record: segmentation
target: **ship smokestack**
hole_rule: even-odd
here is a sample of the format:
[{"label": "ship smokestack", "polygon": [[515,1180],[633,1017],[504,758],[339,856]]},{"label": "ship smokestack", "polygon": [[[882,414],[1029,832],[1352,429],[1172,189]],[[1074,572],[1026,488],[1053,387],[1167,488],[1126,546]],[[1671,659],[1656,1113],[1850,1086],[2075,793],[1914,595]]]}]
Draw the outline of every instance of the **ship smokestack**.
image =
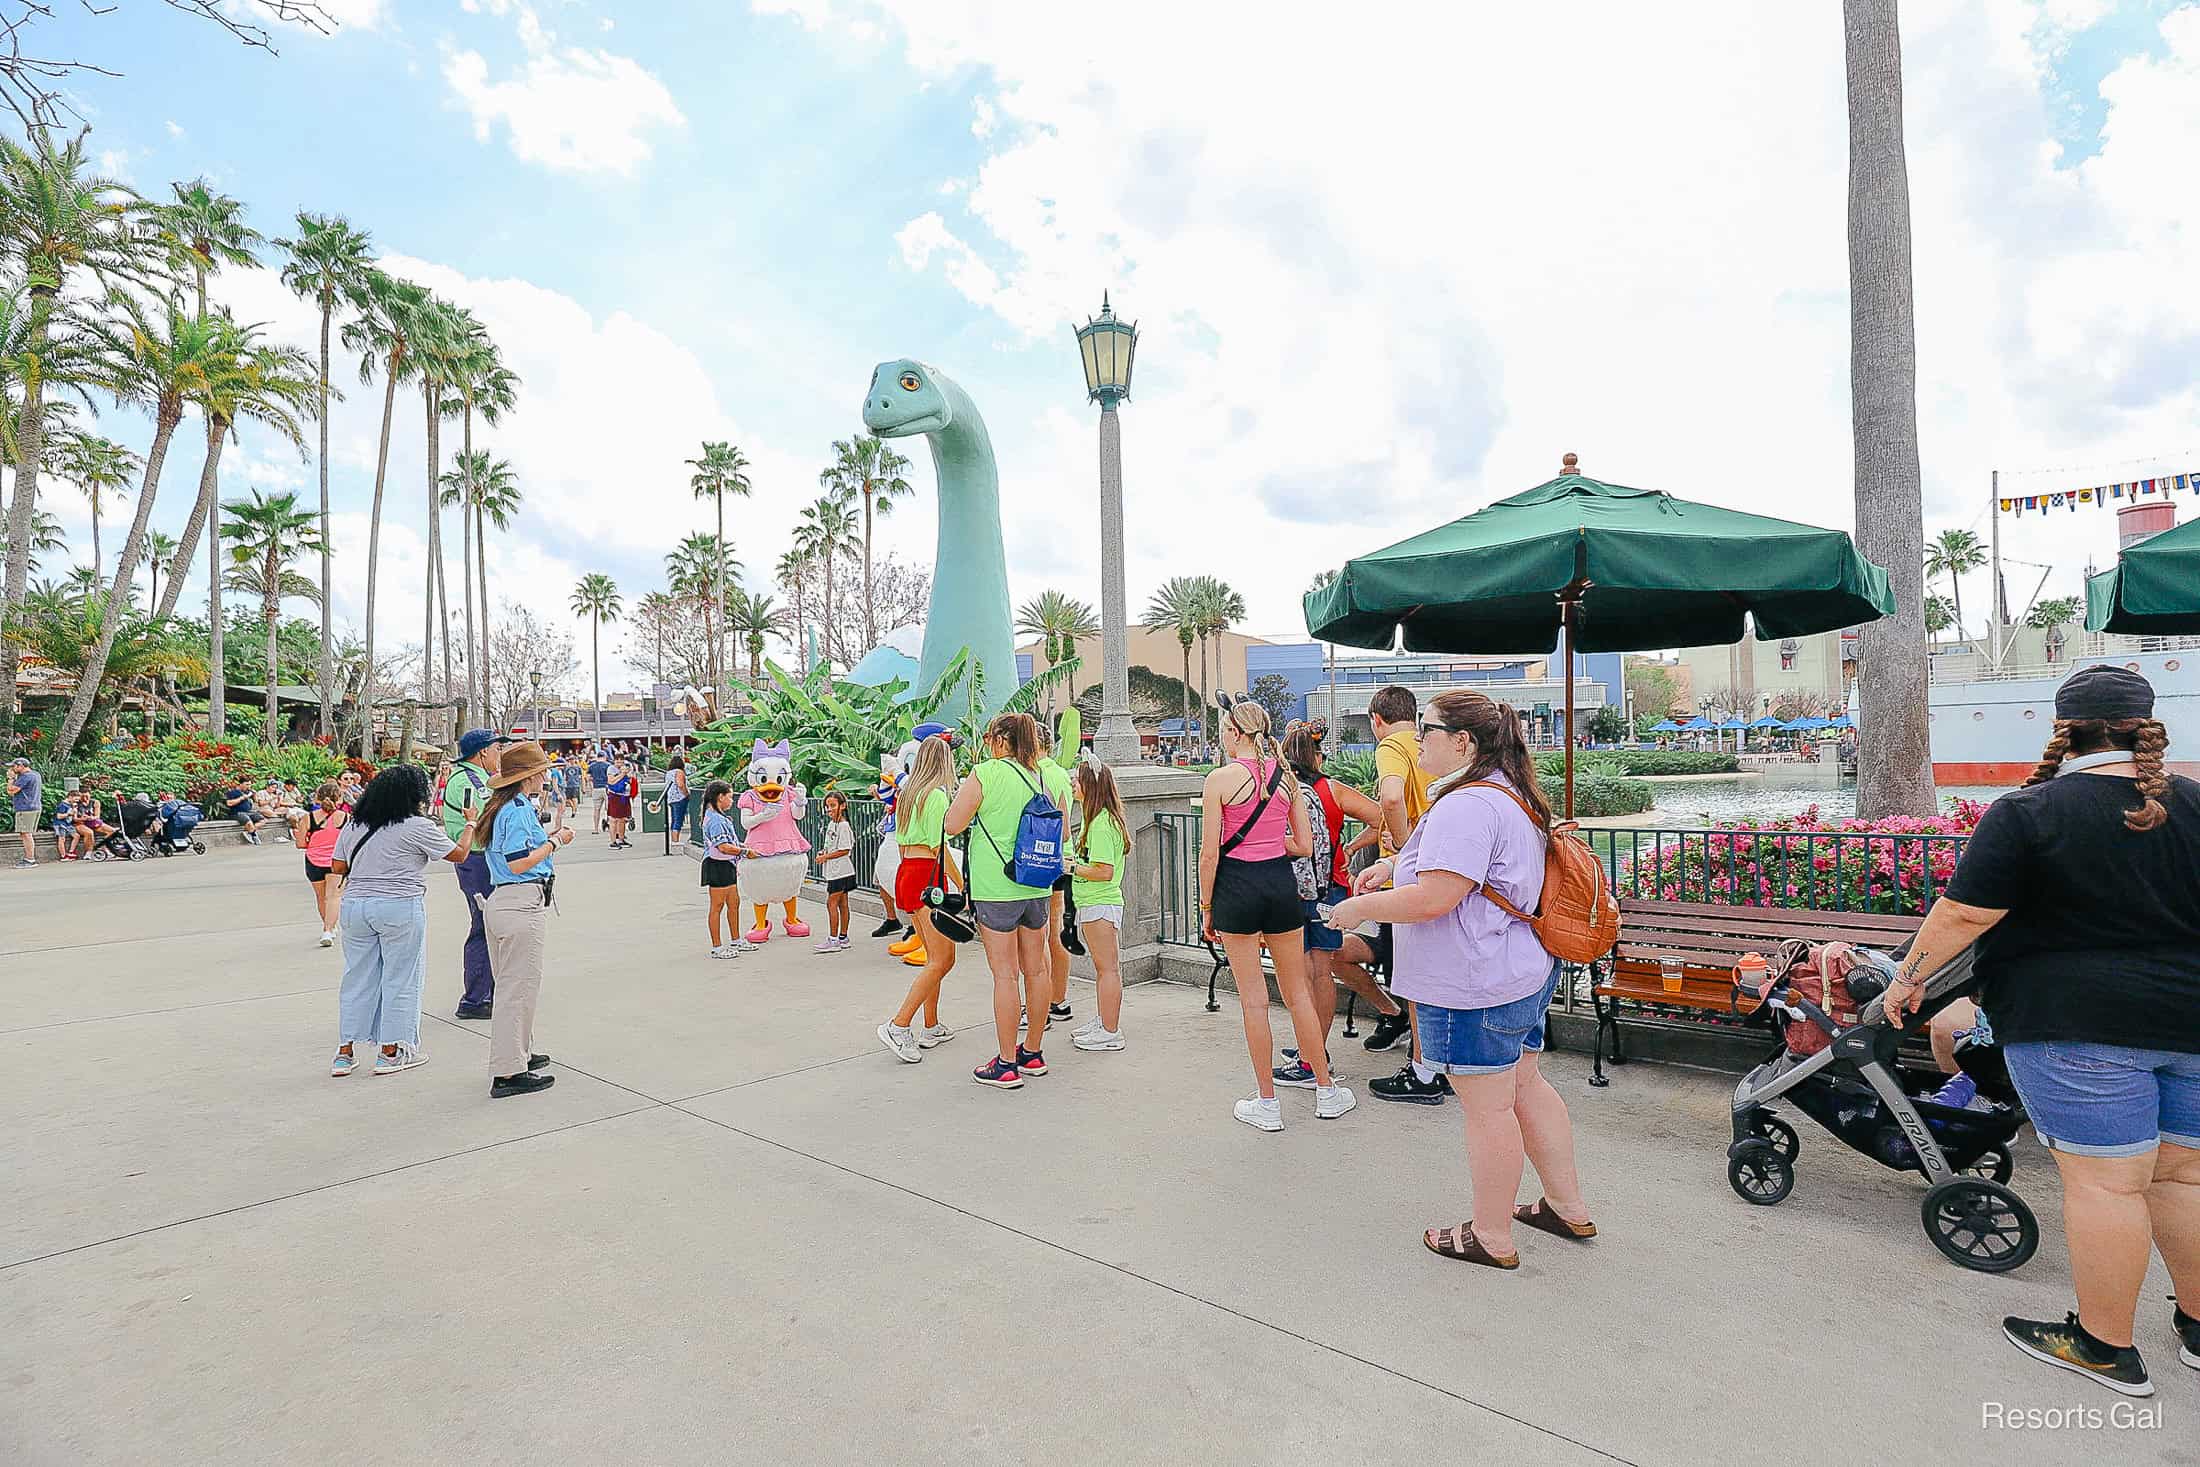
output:
[{"label": "ship smokestack", "polygon": [[2158,502],[2143,502],[2127,504],[2118,509],[2119,553],[2174,527],[2176,520],[2175,503],[2165,499]]}]

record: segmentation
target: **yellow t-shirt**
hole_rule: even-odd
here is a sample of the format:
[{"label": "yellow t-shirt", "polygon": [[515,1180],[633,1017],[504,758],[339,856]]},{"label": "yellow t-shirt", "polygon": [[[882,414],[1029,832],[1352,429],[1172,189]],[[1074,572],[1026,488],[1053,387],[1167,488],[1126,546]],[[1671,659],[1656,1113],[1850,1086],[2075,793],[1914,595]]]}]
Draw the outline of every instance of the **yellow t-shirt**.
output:
[{"label": "yellow t-shirt", "polygon": [[[1397,729],[1385,736],[1375,750],[1378,799],[1382,781],[1394,775],[1402,780],[1409,835],[1429,806],[1427,774],[1419,767],[1417,738],[1410,729]],[[1396,853],[1386,828],[1380,836],[1381,855],[1388,857]]]}]

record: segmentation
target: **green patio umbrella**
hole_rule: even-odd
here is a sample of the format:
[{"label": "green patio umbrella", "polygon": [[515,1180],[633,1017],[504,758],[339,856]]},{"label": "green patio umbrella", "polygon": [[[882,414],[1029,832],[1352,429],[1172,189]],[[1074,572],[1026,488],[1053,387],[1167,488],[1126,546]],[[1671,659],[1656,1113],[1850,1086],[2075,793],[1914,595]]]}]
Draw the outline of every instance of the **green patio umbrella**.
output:
[{"label": "green patio umbrella", "polygon": [[2115,567],[2087,579],[2085,625],[2089,630],[2141,635],[2171,635],[2200,633],[2200,519],[2155,535],[2121,553]]},{"label": "green patio umbrella", "polygon": [[1753,620],[1758,640],[1802,636],[1872,621],[1895,610],[1886,573],[1860,556],[1847,534],[1582,477],[1569,453],[1559,477],[1432,530],[1348,562],[1331,584],[1303,598],[1308,631],[1319,640],[1387,650],[1401,634],[1406,651],[1425,652],[1548,653],[1557,642],[1566,655],[1566,813],[1573,805],[1573,651],[1633,651],[1735,643]]}]

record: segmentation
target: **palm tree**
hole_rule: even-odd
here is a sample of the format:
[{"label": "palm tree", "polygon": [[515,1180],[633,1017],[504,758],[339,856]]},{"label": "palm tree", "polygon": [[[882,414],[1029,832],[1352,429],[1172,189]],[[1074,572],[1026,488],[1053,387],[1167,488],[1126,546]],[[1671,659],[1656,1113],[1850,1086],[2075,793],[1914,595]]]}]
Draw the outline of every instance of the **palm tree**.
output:
[{"label": "palm tree", "polygon": [[[0,257],[16,265],[30,296],[22,338],[32,361],[44,357],[66,289],[86,272],[102,283],[143,280],[158,264],[132,222],[140,201],[123,183],[89,172],[84,132],[57,149],[49,132],[39,129],[28,145],[0,137]],[[14,434],[15,470],[6,537],[9,551],[0,585],[0,604],[10,611],[23,600],[43,449],[45,373],[24,378]],[[19,652],[14,642],[0,642],[0,739],[13,734]]]},{"label": "palm tree", "polygon": [[444,411],[444,393],[453,376],[454,363],[464,341],[469,318],[461,309],[432,296],[411,322],[411,346],[425,413],[428,511],[427,520],[428,561],[424,581],[424,639],[421,683],[423,704],[436,701],[433,648],[440,627],[443,666],[442,695],[446,701],[451,693],[451,654],[445,558],[441,537],[441,480],[440,427]]},{"label": "palm tree", "polygon": [[833,631],[834,563],[851,551],[855,543],[856,526],[852,504],[845,497],[829,494],[814,501],[804,509],[795,531],[796,542],[823,571],[823,602],[820,619],[826,631],[827,658],[830,662]]},{"label": "palm tree", "polygon": [[620,594],[611,576],[601,573],[588,573],[576,584],[569,602],[575,615],[589,620],[591,627],[593,698],[597,741],[602,739],[602,712],[600,678],[600,628],[602,624],[618,619],[622,609]]},{"label": "palm tree", "polygon": [[866,649],[877,644],[872,581],[873,557],[873,515],[890,513],[894,501],[912,492],[912,486],[903,476],[910,462],[881,438],[858,434],[854,439],[834,441],[835,462],[820,474],[820,483],[832,493],[861,500],[863,508],[862,551],[864,577],[863,596]]},{"label": "palm tree", "polygon": [[[235,331],[225,317],[190,314],[173,295],[159,304],[157,313],[134,297],[121,295],[115,302],[122,319],[100,327],[97,381],[116,401],[148,412],[154,430],[144,462],[134,515],[117,560],[109,600],[126,605],[139,558],[148,544],[149,527],[166,456],[188,401],[203,401],[216,380],[234,369]],[[113,639],[122,630],[117,619],[108,618],[95,640],[90,670],[73,697],[61,731],[61,747],[72,747],[89,719]],[[164,624],[171,613],[190,551],[161,533],[149,539],[157,558],[151,597],[155,622]],[[170,575],[169,593],[161,595],[157,577],[164,568]]]},{"label": "palm tree", "polygon": [[[196,536],[203,526],[208,536],[209,694],[208,731],[218,739],[225,730],[225,665],[223,643],[221,525],[213,509],[218,503],[219,459],[234,424],[245,419],[276,430],[304,455],[303,420],[316,408],[311,360],[299,348],[266,346],[258,340],[260,326],[235,324],[225,315],[215,315],[217,345],[209,360],[211,370],[192,396],[207,419],[207,450],[202,469],[200,495],[180,540],[178,555],[186,564],[194,552]],[[158,617],[169,617],[181,588],[181,578],[173,576]]]},{"label": "palm tree", "polygon": [[803,601],[803,580],[809,564],[809,557],[798,538],[795,546],[782,554],[774,569],[776,583],[789,594],[793,604],[793,635],[796,665],[806,673],[805,646],[807,627]]},{"label": "palm tree", "polygon": [[375,629],[380,529],[397,383],[414,375],[411,347],[413,320],[432,298],[427,289],[370,267],[355,303],[359,315],[341,329],[344,346],[361,354],[360,379],[371,384],[378,369],[383,373],[385,392],[372,503],[366,576],[364,645],[361,664],[365,671],[360,695],[361,741],[372,726]]},{"label": "palm tree", "polygon": [[[103,594],[80,606],[69,604],[65,597],[32,594],[6,631],[6,641],[78,676],[78,693],[88,706],[135,683],[153,683],[170,670],[196,677],[205,668],[194,647],[168,622],[121,608],[109,616]],[[84,725],[80,721],[65,741],[57,739],[54,748],[63,753],[74,751]]]},{"label": "palm tree", "polygon": [[1904,137],[1900,39],[1896,0],[1843,0],[1849,156],[1847,229],[1850,284],[1852,424],[1856,533],[1859,551],[1887,570],[1896,610],[1860,628],[1858,666],[1860,721],[1867,734],[1859,743],[1858,816],[1869,821],[1895,815],[1930,816],[1936,809],[1930,751],[1924,598],[1922,500],[1917,421],[1912,239]]},{"label": "palm tree", "polygon": [[299,508],[294,493],[269,496],[255,489],[248,500],[230,500],[224,507],[228,515],[224,529],[231,540],[229,586],[259,596],[266,643],[265,739],[276,743],[278,708],[277,631],[283,597],[320,598],[316,583],[289,568],[293,555],[321,549],[316,514]]},{"label": "palm tree", "polygon": [[1954,610],[1948,598],[1933,593],[1928,598],[1924,614],[1925,627],[1930,640],[1937,641],[1940,633],[1950,628],[1955,622]]},{"label": "palm tree", "polygon": [[331,330],[339,305],[355,305],[365,289],[371,256],[371,238],[339,215],[323,215],[301,211],[296,215],[297,235],[275,243],[288,254],[279,278],[295,295],[314,301],[319,313],[318,433],[319,519],[321,566],[320,726],[324,733],[333,730],[334,642],[331,620],[332,553],[329,516],[328,425],[331,394]]},{"label": "palm tree", "polygon": [[1229,628],[1248,614],[1244,598],[1216,577],[1209,576],[1196,577],[1197,593],[1198,630],[1201,644],[1201,702],[1203,731],[1208,721],[1208,710],[1214,706],[1209,675],[1208,644],[1211,639],[1214,644],[1214,666],[1216,674],[1220,674],[1223,639]]},{"label": "palm tree", "polygon": [[[462,423],[461,457],[473,456],[473,423],[477,411],[485,423],[495,427],[515,406],[520,379],[504,365],[485,327],[470,313],[461,313],[463,333],[450,354],[450,380],[444,408],[445,416],[458,416]],[[484,503],[477,499],[462,508],[462,578],[465,582],[470,669],[473,664],[473,587],[478,573],[481,602],[479,677],[483,711],[489,703],[490,606],[485,571]],[[517,508],[519,493],[507,480],[508,500],[498,526],[503,528]]]},{"label": "palm tree", "polygon": [[208,312],[207,280],[210,274],[226,266],[259,266],[252,247],[265,242],[265,237],[244,223],[244,204],[218,192],[204,176],[188,183],[171,183],[173,202],[150,207],[155,237],[171,256],[171,268],[179,274],[188,272],[195,280],[197,310],[202,316]]},{"label": "palm tree", "polygon": [[159,598],[159,575],[173,569],[176,556],[177,544],[173,537],[157,531],[149,535],[147,561],[151,577],[148,605],[157,605]]},{"label": "palm tree", "polygon": [[92,434],[72,434],[65,442],[61,452],[61,473],[87,497],[91,513],[93,560],[91,569],[96,581],[103,567],[100,532],[102,499],[110,503],[125,493],[140,463],[134,454],[118,443]]},{"label": "palm tree", "polygon": [[1186,742],[1191,738],[1191,649],[1200,632],[1198,578],[1174,577],[1167,581],[1154,593],[1144,614],[1143,625],[1150,630],[1173,629],[1179,642],[1182,659],[1182,696],[1181,721]]},{"label": "palm tree", "polygon": [[[474,639],[474,591],[476,567],[480,568],[482,613],[486,619],[488,604],[485,570],[485,532],[477,537],[476,528],[493,503],[493,515],[500,529],[507,526],[520,498],[509,461],[493,458],[487,451],[461,450],[453,468],[442,476],[442,503],[458,509],[463,527],[462,578],[465,584],[465,617],[469,665],[475,661],[475,648],[486,658],[486,645]],[[489,693],[485,662],[478,681],[470,665],[468,677],[468,699],[474,699],[474,683],[480,683],[481,708],[486,710]]]},{"label": "palm tree", "polygon": [[485,712],[491,693],[489,678],[489,593],[487,580],[485,547],[487,529],[492,525],[501,532],[508,531],[522,504],[524,496],[506,460],[494,460],[474,485],[476,497],[473,504],[474,534],[473,548],[481,597],[482,665],[482,689]]},{"label": "palm tree", "polygon": [[1925,545],[1923,559],[1923,572],[1927,579],[1944,576],[1948,579],[1952,597],[1954,629],[1959,642],[1964,636],[1960,583],[1961,575],[1976,572],[1988,562],[1987,550],[1975,533],[1965,529],[1949,529],[1941,532]]},{"label": "palm tree", "polygon": [[63,594],[70,604],[79,608],[87,608],[104,593],[100,574],[91,567],[78,565],[71,567],[61,587]]},{"label": "palm tree", "polygon": [[[1019,609],[1015,629],[1019,634],[1041,637],[1043,657],[1050,668],[1075,656],[1077,638],[1097,634],[1100,628],[1096,614],[1090,604],[1049,588]],[[1054,706],[1054,696],[1051,688],[1047,695],[1047,706],[1050,716]]]},{"label": "palm tree", "polygon": [[775,604],[769,593],[749,591],[737,586],[729,603],[728,616],[731,629],[743,636],[749,662],[749,678],[752,684],[760,679],[760,665],[768,634],[784,630],[787,613]]},{"label": "palm tree", "polygon": [[[716,541],[725,546],[724,498],[727,494],[748,497],[752,487],[746,473],[749,464],[739,447],[726,442],[704,441],[700,457],[685,461],[695,471],[689,483],[695,498],[712,498],[716,507]],[[711,708],[715,715],[722,677],[720,662],[720,637],[714,620],[705,624],[710,646]],[[721,582],[710,599],[721,607],[725,601],[725,588]],[[706,618],[713,615],[706,609]]]},{"label": "palm tree", "polygon": [[[39,510],[33,514],[27,558],[29,573],[34,574],[41,568],[43,555],[66,549],[66,536],[58,519],[47,511]],[[0,526],[0,550],[4,550],[9,543],[4,531],[4,526]]]}]

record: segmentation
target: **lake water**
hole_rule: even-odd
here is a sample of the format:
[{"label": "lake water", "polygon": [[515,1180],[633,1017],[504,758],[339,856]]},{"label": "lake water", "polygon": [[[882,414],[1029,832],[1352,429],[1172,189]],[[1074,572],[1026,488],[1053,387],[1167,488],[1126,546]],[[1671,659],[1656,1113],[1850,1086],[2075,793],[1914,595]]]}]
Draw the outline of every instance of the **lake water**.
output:
[{"label": "lake water", "polygon": [[[1815,803],[1825,818],[1853,817],[1857,805],[1854,781],[1839,781],[1833,769],[1775,768],[1757,776],[1679,781],[1652,780],[1657,802],[1652,810],[1628,823],[1669,828],[1693,828],[1736,820],[1765,821],[1798,815]],[[1997,787],[1942,787],[1939,791],[1943,811],[1952,795],[1988,803],[2008,790]]]}]

